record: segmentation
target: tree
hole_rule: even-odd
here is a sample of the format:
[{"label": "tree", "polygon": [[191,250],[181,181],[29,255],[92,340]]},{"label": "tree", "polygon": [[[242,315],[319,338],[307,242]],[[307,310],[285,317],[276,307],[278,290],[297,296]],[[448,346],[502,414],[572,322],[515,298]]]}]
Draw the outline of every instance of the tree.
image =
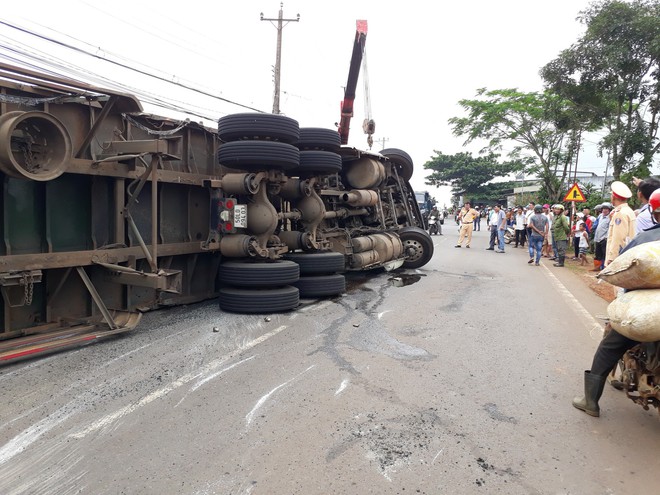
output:
[{"label": "tree", "polygon": [[497,177],[503,177],[521,168],[521,164],[517,162],[499,162],[499,155],[492,153],[475,157],[469,152],[461,152],[454,155],[446,155],[438,151],[434,151],[435,155],[429,161],[424,164],[424,168],[433,171],[426,179],[426,184],[435,186],[446,185],[452,186],[452,192],[455,196],[466,195],[476,201],[476,195],[480,200],[490,197],[487,184]]},{"label": "tree", "polygon": [[584,36],[540,70],[548,88],[575,104],[584,119],[594,126],[605,129],[607,133],[600,143],[601,149],[610,152],[614,177],[619,180],[626,171],[642,176],[648,176],[655,155],[659,152],[658,122],[660,115],[660,2],[656,0],[636,0],[629,2],[618,0],[604,0],[594,3],[580,15],[579,20],[587,26]]},{"label": "tree", "polygon": [[579,116],[574,112],[575,106],[569,101],[549,91],[542,92],[524,93],[514,89],[505,89],[489,91],[484,88],[478,90],[476,99],[462,100],[458,103],[467,111],[468,117],[453,117],[448,121],[453,127],[453,133],[458,136],[467,136],[466,144],[477,139],[487,140],[486,150],[492,153],[502,150],[504,144],[511,144],[515,147],[507,154],[512,161],[525,165],[527,173],[537,173],[541,180],[544,194],[554,202],[558,202],[563,186],[567,181],[568,171],[576,156],[582,131]]}]

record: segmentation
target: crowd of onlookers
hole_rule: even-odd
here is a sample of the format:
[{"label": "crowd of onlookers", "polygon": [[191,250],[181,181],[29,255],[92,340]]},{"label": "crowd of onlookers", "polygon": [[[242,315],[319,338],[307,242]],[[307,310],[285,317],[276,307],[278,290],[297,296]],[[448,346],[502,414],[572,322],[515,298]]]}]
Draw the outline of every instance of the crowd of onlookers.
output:
[{"label": "crowd of onlookers", "polygon": [[[569,211],[563,204],[541,205],[529,201],[528,205],[505,208],[498,204],[486,207],[472,206],[468,201],[454,215],[459,228],[459,238],[456,248],[470,247],[473,231],[480,230],[482,217],[490,233],[488,249],[500,253],[505,253],[505,243],[510,243],[515,248],[527,246],[529,251],[529,263],[538,265],[541,257],[555,261],[554,266],[564,266],[566,248],[573,248],[571,259],[585,265],[589,263],[588,255],[593,253],[593,271],[599,271],[637,234],[654,226],[648,204],[652,192],[660,188],[660,180],[650,177],[643,180],[634,179],[640,207],[634,211],[626,204],[633,194],[624,183],[617,181],[612,183],[611,201],[606,201],[591,208],[586,206]],[[611,245],[608,251],[608,237]]]}]

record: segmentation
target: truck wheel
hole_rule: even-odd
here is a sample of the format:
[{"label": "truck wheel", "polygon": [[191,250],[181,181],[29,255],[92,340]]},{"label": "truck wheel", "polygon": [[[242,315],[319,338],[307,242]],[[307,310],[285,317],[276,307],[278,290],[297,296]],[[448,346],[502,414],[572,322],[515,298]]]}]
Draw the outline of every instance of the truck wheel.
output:
[{"label": "truck wheel", "polygon": [[222,285],[227,285],[240,288],[269,288],[282,286],[291,284],[295,282],[299,279],[300,270],[298,265],[292,261],[280,260],[272,262],[226,261],[221,264],[219,270],[219,280]]},{"label": "truck wheel", "polygon": [[391,161],[392,161],[397,168],[400,177],[408,181],[412,178],[414,168],[412,159],[409,154],[402,150],[394,148],[388,148],[380,151],[380,154],[386,157]]},{"label": "truck wheel", "polygon": [[299,292],[297,288],[289,285],[283,287],[272,289],[262,289],[256,290],[232,288],[221,288],[219,292],[219,306],[221,310],[229,312],[249,314],[259,314],[288,311],[296,308],[299,304]]},{"label": "truck wheel", "polygon": [[310,127],[300,128],[300,137],[296,145],[301,150],[318,150],[338,153],[341,147],[341,139],[337,130],[335,129],[318,128]]},{"label": "truck wheel", "polygon": [[272,114],[250,113],[240,113],[224,116],[218,120],[218,135],[221,140],[225,142],[240,140],[275,140],[285,143],[291,144],[297,142],[300,137],[299,123],[295,120],[282,115]]},{"label": "truck wheel", "polygon": [[338,274],[332,275],[303,276],[293,285],[299,289],[300,297],[305,298],[314,298],[332,296],[340,294],[346,291],[346,284],[344,275]]},{"label": "truck wheel", "polygon": [[432,239],[426,231],[417,227],[405,227],[397,232],[402,241],[406,258],[403,264],[404,268],[412,269],[421,267],[429,262],[433,255],[434,248]]},{"label": "truck wheel", "polygon": [[300,151],[300,163],[298,167],[294,168],[291,172],[293,174],[306,175],[333,174],[342,171],[342,158],[336,153],[325,151]]},{"label": "truck wheel", "polygon": [[295,168],[299,165],[299,150],[293,145],[278,142],[268,141],[236,141],[227,143],[221,145],[218,151],[218,160],[220,164],[231,168],[235,168],[248,171],[254,171],[270,169],[278,169],[287,170]]},{"label": "truck wheel", "polygon": [[330,251],[326,252],[294,253],[288,253],[283,257],[287,260],[293,261],[299,265],[301,275],[316,275],[342,273],[345,271],[345,258],[343,254],[337,252]]}]

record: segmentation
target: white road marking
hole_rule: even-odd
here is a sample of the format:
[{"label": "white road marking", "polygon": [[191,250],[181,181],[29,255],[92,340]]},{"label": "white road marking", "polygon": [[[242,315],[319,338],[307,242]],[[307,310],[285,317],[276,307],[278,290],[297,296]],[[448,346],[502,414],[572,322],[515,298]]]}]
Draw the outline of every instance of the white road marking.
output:
[{"label": "white road marking", "polygon": [[224,356],[209,363],[194,373],[189,373],[144,397],[139,401],[119,409],[99,419],[83,429],[68,436],[71,438],[81,439],[93,432],[103,429],[118,419],[160,398],[207,373],[211,373],[231,358],[234,354],[248,350],[283,331],[288,326],[281,326],[265,334],[258,338],[251,341],[235,350],[233,353]]},{"label": "white road marking", "polygon": [[567,299],[572,309],[581,317],[582,317],[588,329],[591,338],[595,340],[601,340],[604,331],[603,327],[586,309],[561,282],[552,272],[548,267],[541,263],[541,265],[550,279],[552,283],[562,296]]},{"label": "white road marking", "polygon": [[334,395],[336,396],[343,392],[347,387],[349,383],[349,379],[344,379],[337,390]]},{"label": "white road marking", "polygon": [[250,425],[253,420],[256,413],[271,396],[278,390],[284,387],[310,370],[317,365],[312,365],[302,372],[285,382],[272,389],[272,390],[260,398],[250,412],[245,416],[246,422],[246,431]]}]

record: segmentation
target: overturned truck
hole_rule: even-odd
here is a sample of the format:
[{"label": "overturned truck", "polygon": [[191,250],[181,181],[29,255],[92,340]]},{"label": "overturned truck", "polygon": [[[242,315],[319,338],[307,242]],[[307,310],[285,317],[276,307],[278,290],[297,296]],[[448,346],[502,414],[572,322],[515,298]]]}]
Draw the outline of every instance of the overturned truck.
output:
[{"label": "overturned truck", "polygon": [[332,296],[345,291],[344,272],[351,270],[415,268],[429,262],[434,245],[427,233],[410,182],[414,164],[406,153],[396,148],[373,153],[342,146],[336,129],[300,128],[296,120],[281,115],[242,113],[221,117],[215,130],[190,121],[176,121],[143,113],[140,103],[133,96],[6,65],[0,65],[0,202],[3,214],[0,224],[0,363],[85,342],[135,328],[142,311],[218,297],[221,310],[248,313],[294,310],[300,298]]}]

